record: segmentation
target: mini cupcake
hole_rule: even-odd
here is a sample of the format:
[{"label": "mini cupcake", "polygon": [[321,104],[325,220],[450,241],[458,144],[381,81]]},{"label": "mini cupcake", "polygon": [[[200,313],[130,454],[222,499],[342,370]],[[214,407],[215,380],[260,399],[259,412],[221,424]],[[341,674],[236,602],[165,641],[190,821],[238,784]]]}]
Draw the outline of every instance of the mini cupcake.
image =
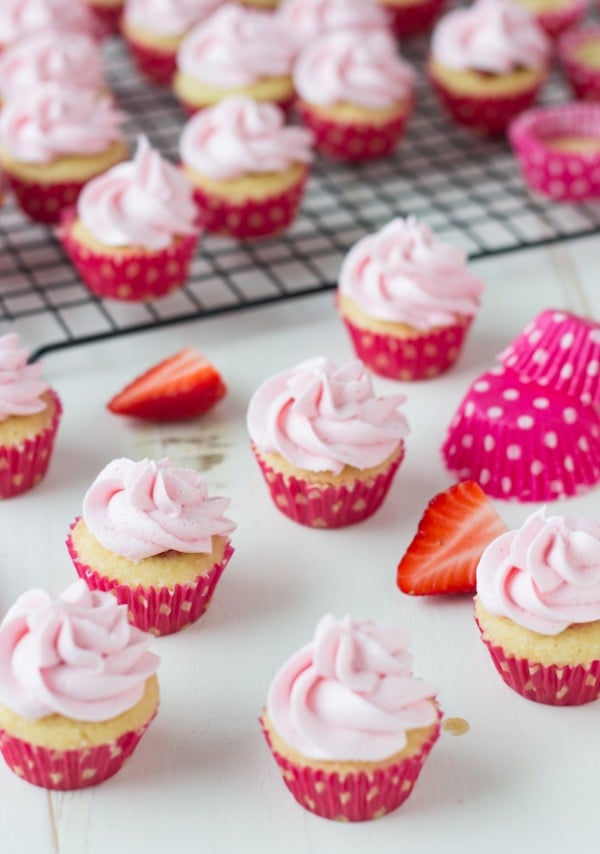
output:
[{"label": "mini cupcake", "polygon": [[360,522],[375,513],[383,501],[404,455],[404,440],[409,431],[406,419],[398,408],[405,399],[402,395],[376,396],[368,372],[360,361],[356,360],[339,367],[325,357],[316,357],[266,380],[251,397],[247,417],[247,424],[254,452],[276,507],[295,522],[315,528],[337,528]]},{"label": "mini cupcake", "polygon": [[289,33],[299,47],[305,46],[323,34],[337,30],[349,28],[357,29],[363,32],[372,28],[387,29],[389,24],[387,15],[375,0],[283,0],[277,13],[287,28]]},{"label": "mini cupcake", "polygon": [[509,0],[529,11],[534,17],[539,25],[551,38],[555,38],[565,31],[576,25],[585,15],[589,6],[589,0]]},{"label": "mini cupcake", "polygon": [[287,109],[292,102],[294,93],[291,73],[295,50],[291,37],[277,16],[269,12],[252,10],[228,2],[205,21],[196,26],[184,39],[177,53],[177,71],[173,83],[173,91],[188,113],[213,105],[231,95],[245,95],[257,101],[274,102]]},{"label": "mini cupcake", "polygon": [[0,4],[0,51],[8,46],[33,33],[52,30],[70,33],[83,32],[93,36],[96,32],[96,25],[93,15],[82,2],[65,2],[65,0],[3,0]]},{"label": "mini cupcake", "polygon": [[351,336],[357,355],[375,372],[390,379],[416,380],[434,377],[447,370],[457,360],[469,327],[478,310],[483,283],[467,270],[465,249],[437,240],[427,226],[410,217],[406,219],[396,218],[379,231],[359,240],[345,258],[340,272],[337,298],[340,314]]},{"label": "mini cupcake", "polygon": [[274,11],[280,4],[281,0],[235,0],[241,5],[256,9]]},{"label": "mini cupcake", "polygon": [[403,134],[414,104],[415,76],[412,68],[399,57],[394,37],[383,29],[365,30],[346,29],[328,33],[318,38],[301,51],[294,69],[294,83],[298,96],[296,108],[302,122],[314,132],[317,149],[330,157],[353,161],[367,160],[388,155],[393,152]]},{"label": "mini cupcake", "polygon": [[230,503],[228,498],[209,498],[205,482],[200,474],[190,469],[173,467],[168,459],[134,461],[123,458],[111,461],[100,473],[84,497],[82,517],[75,520],[67,540],[67,547],[77,571],[91,589],[108,591],[128,607],[130,621],[139,628],[159,636],[176,632],[198,620],[208,607],[218,582],[233,552],[229,537],[236,525],[222,515]]},{"label": "mini cupcake", "polygon": [[28,352],[20,346],[19,336],[14,332],[0,337],[0,498],[11,498],[32,488],[43,479],[48,469],[62,412],[61,402],[57,394],[40,376],[42,368],[40,364],[27,364]]},{"label": "mini cupcake", "polygon": [[551,705],[578,705],[596,700],[600,695],[600,523],[583,517],[549,516],[544,508],[529,516],[520,529],[504,533],[491,543],[483,553],[477,569],[476,619],[484,642],[500,675],[506,684],[527,699]]},{"label": "mini cupcake", "polygon": [[408,650],[408,633],[396,625],[379,626],[369,620],[357,621],[347,616],[339,621],[328,614],[317,625],[313,641],[298,652],[281,668],[272,681],[260,723],[269,747],[289,790],[302,807],[325,818],[348,821],[364,821],[378,818],[396,809],[409,797],[427,757],[439,735],[441,714],[436,699],[436,689],[412,675],[412,656]]},{"label": "mini cupcake", "polygon": [[145,138],[141,137],[133,160],[122,163],[87,184],[78,200],[76,211],[67,212],[61,225],[60,236],[64,247],[88,288],[98,296],[126,301],[141,301],[165,296],[185,284],[198,239],[197,212],[193,201],[191,185],[183,174],[151,148]]},{"label": "mini cupcake", "polygon": [[64,790],[78,789],[95,785],[114,775],[131,755],[157,712],[159,695],[156,671],[160,660],[148,649],[151,638],[128,624],[126,610],[109,595],[98,591],[90,592],[82,581],[76,581],[56,599],[38,588],[23,594],[8,612],[0,627],[0,751],[11,770],[27,782],[49,789]]},{"label": "mini cupcake", "polygon": [[238,96],[229,98],[191,118],[183,130],[180,141],[180,154],[184,171],[194,188],[194,196],[200,215],[200,222],[207,231],[221,233],[243,239],[272,236],[288,228],[293,221],[301,201],[312,158],[312,134],[305,129],[285,125],[285,112],[273,104],[261,104],[245,97]]},{"label": "mini cupcake", "polygon": [[600,101],[600,26],[596,25],[583,28],[575,28],[562,35],[558,43],[558,53],[563,72],[568,80],[575,97],[582,100]]},{"label": "mini cupcake", "polygon": [[21,209],[29,218],[46,223],[57,223],[64,209],[74,204],[85,183],[125,158],[128,151],[120,128],[125,116],[117,110],[109,97],[99,97],[96,91],[46,83],[8,102],[0,112],[0,165]]},{"label": "mini cupcake", "polygon": [[123,11],[125,0],[82,0],[83,4],[89,9],[96,23],[98,35],[102,37],[113,35],[119,32],[120,21]]},{"label": "mini cupcake", "polygon": [[388,14],[395,34],[400,39],[426,32],[432,27],[442,10],[445,0],[376,0]]},{"label": "mini cupcake", "polygon": [[502,133],[514,116],[531,106],[547,76],[550,54],[550,41],[533,17],[524,9],[503,0],[477,0],[472,6],[453,10],[445,15],[436,26],[433,33],[428,71],[430,80],[442,105],[457,123],[484,133]]}]

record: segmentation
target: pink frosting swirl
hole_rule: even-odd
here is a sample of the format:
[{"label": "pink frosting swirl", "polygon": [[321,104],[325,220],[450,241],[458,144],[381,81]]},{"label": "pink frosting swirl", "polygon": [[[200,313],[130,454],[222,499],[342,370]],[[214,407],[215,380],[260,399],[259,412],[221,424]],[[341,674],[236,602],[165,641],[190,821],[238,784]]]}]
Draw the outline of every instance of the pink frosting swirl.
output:
[{"label": "pink frosting swirl", "polygon": [[397,449],[409,432],[405,416],[397,410],[406,398],[402,395],[376,396],[369,373],[360,360],[353,360],[340,367],[324,357],[317,357],[302,363],[293,369],[276,374],[264,382],[251,397],[247,417],[249,434],[258,449],[266,453],[278,453],[297,467],[313,471],[331,471],[337,474],[347,465],[363,470],[381,464]]},{"label": "pink frosting swirl", "polygon": [[177,64],[180,71],[193,78],[218,88],[226,89],[250,85],[264,78],[290,75],[293,62],[295,49],[286,29],[277,16],[272,13],[248,9],[229,2],[206,20],[195,27],[185,38],[178,51]]},{"label": "pink frosting swirl", "polygon": [[0,45],[7,45],[35,32],[54,30],[65,32],[84,32],[92,35],[97,29],[93,16],[85,3],[61,0],[0,0]]},{"label": "pink frosting swirl", "polygon": [[28,351],[21,348],[18,334],[10,333],[0,337],[0,421],[13,416],[27,416],[43,411],[46,407],[46,403],[41,397],[49,388],[48,384],[40,378],[42,367],[39,363],[27,364]]},{"label": "pink frosting swirl", "polygon": [[580,624],[600,620],[600,523],[584,517],[547,516],[544,508],[529,515],[520,529],[507,532],[496,539],[484,551],[477,569],[477,595],[486,609],[492,614],[508,618],[526,628],[544,635],[557,635],[572,624]]},{"label": "pink frosting swirl", "polygon": [[176,37],[184,34],[195,25],[209,16],[221,5],[221,0],[127,0],[124,11],[125,21],[134,28],[138,28],[165,36],[171,36]]},{"label": "pink frosting swirl", "polygon": [[312,159],[311,147],[313,139],[311,132],[303,128],[285,125],[285,113],[274,104],[257,102],[245,97],[230,97],[215,106],[197,113],[184,127],[180,141],[180,153],[182,161],[203,175],[218,180],[235,178],[246,174],[282,171],[296,163],[309,163]]},{"label": "pink frosting swirl", "polygon": [[347,28],[356,28],[362,32],[372,28],[387,28],[389,24],[388,17],[382,6],[375,0],[283,0],[277,12],[298,45],[307,44],[324,33]]},{"label": "pink frosting swirl", "polygon": [[346,29],[328,33],[319,37],[300,52],[293,74],[295,87],[301,98],[312,104],[320,106],[331,106],[341,103],[348,103],[369,109],[386,108],[412,97],[415,86],[415,74],[411,66],[399,57],[395,40],[389,31],[375,29],[364,31]]},{"label": "pink frosting swirl", "polygon": [[436,689],[411,675],[412,656],[408,651],[409,635],[397,626],[378,626],[371,621],[356,621],[347,616],[340,621],[329,615],[319,621],[312,642],[293,656],[274,677],[268,693],[267,712],[277,733],[293,748],[308,758],[341,761],[376,761],[389,758],[407,746],[407,730],[430,726],[436,722],[438,715],[434,700]]},{"label": "pink frosting swirl", "polygon": [[549,62],[551,46],[547,37],[532,15],[524,8],[505,0],[478,0],[469,8],[457,8],[446,14],[435,27],[431,44],[431,53],[434,59],[445,67],[459,71],[472,70],[496,74],[507,73],[521,68],[534,69],[544,68]]},{"label": "pink frosting swirl", "polygon": [[65,86],[50,82],[21,94],[18,99],[9,101],[0,112],[0,140],[14,158],[24,162],[45,164],[65,155],[92,155],[106,150],[112,142],[123,139],[121,125],[126,117],[115,108],[111,98],[101,97],[94,91]]},{"label": "pink frosting swirl", "polygon": [[167,458],[156,461],[146,459],[136,462],[126,458],[112,460],[99,474],[85,495],[83,503],[83,518],[89,530],[105,548],[134,562],[172,550],[183,553],[209,553],[213,550],[212,537],[217,536],[227,537],[235,528],[235,524],[222,515],[231,501],[226,497],[209,498],[206,483],[199,473],[191,469],[174,467]]},{"label": "pink frosting swirl", "polygon": [[382,321],[406,323],[418,329],[426,329],[436,326],[447,326],[456,322],[457,316],[475,316],[484,284],[467,270],[464,248],[437,240],[427,226],[410,217],[394,219],[379,231],[363,238],[354,245],[344,260],[339,276],[339,291],[353,301],[368,315]]},{"label": "pink frosting swirl", "polygon": [[23,717],[33,721],[55,713],[72,719],[95,722],[109,720],[130,709],[142,698],[147,678],[156,672],[160,658],[149,651],[151,636],[128,623],[126,605],[120,605],[112,594],[89,590],[84,580],[77,580],[55,600],[43,590],[33,589],[22,595],[8,612],[0,627],[0,702]]}]

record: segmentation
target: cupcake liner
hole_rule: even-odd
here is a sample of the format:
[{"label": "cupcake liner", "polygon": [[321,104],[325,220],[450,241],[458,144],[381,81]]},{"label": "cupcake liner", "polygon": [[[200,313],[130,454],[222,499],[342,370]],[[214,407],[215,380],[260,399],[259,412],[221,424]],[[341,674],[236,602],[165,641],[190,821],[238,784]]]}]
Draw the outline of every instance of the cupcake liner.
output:
[{"label": "cupcake liner", "polygon": [[99,251],[84,245],[72,236],[71,226],[74,220],[74,213],[70,210],[62,219],[58,234],[62,244],[82,279],[89,289],[100,297],[133,302],[162,297],[183,286],[187,280],[189,269],[199,238],[199,234],[187,235],[177,238],[169,248],[148,253],[133,248],[126,253],[112,254],[109,247],[106,251]]},{"label": "cupcake liner", "polygon": [[55,411],[51,422],[46,428],[33,438],[27,439],[17,445],[9,446],[0,446],[0,499],[5,499],[13,497],[27,491],[39,483],[47,473],[62,413],[62,404],[56,392],[49,390],[55,406]]},{"label": "cupcake liner", "polygon": [[170,85],[176,71],[176,52],[162,51],[136,41],[125,33],[125,40],[137,69],[149,80],[154,84],[166,86]]},{"label": "cupcake liner", "polygon": [[547,309],[539,314],[498,356],[500,362],[517,373],[523,379],[528,379],[570,397],[576,398],[584,404],[600,404],[600,324],[589,318],[584,318],[563,310]]},{"label": "cupcake liner", "polygon": [[581,100],[600,101],[600,68],[593,68],[580,62],[575,55],[576,50],[589,39],[596,39],[600,41],[600,25],[578,29],[574,29],[562,35],[558,43],[558,55],[563,70],[576,97]]},{"label": "cupcake liner", "polygon": [[361,771],[342,774],[294,762],[278,753],[274,748],[265,722],[261,717],[260,722],[266,741],[281,772],[285,784],[298,803],[306,809],[324,818],[341,821],[365,821],[379,818],[396,809],[409,797],[429,753],[439,736],[440,731],[439,720],[435,728],[416,754],[402,761],[366,772]]},{"label": "cupcake liner", "polygon": [[[532,189],[556,201],[582,201],[600,197],[600,105],[587,102],[580,102],[550,107],[533,109],[516,118],[510,125],[508,136],[526,182]],[[598,150],[580,151],[560,151],[552,147],[552,142],[569,137],[598,139]]]},{"label": "cupcake liner", "polygon": [[19,739],[0,729],[0,750],[6,763],[13,772],[28,783],[51,790],[74,790],[96,785],[116,774],[134,751],[156,714],[156,709],[151,718],[140,728],[123,734],[110,743],[85,747],[72,750],[63,750],[33,745]]},{"label": "cupcake liner", "polygon": [[501,367],[494,371],[483,374],[474,382],[462,401],[449,427],[441,451],[446,467],[460,480],[475,479],[487,494],[497,498],[527,502],[549,501],[582,493],[596,485],[600,480],[600,420],[597,407],[586,405],[532,382],[524,382],[512,370]]},{"label": "cupcake liner", "polygon": [[556,38],[562,33],[577,24],[584,16],[589,5],[588,0],[569,0],[569,3],[559,8],[549,9],[533,13],[534,17],[542,29],[552,38]]},{"label": "cupcake liner", "polygon": [[383,502],[396,472],[404,456],[404,446],[399,456],[392,461],[387,469],[375,477],[368,477],[363,481],[357,480],[347,485],[320,485],[275,471],[260,455],[253,444],[253,450],[276,507],[285,515],[297,523],[314,528],[334,528],[343,527],[357,523],[373,515]]},{"label": "cupcake liner", "polygon": [[119,33],[120,29],[120,22],[123,11],[123,5],[121,4],[112,7],[104,5],[100,3],[96,4],[87,0],[87,6],[93,14],[94,18],[97,23],[98,36],[102,38]]},{"label": "cupcake liner", "polygon": [[315,148],[323,154],[336,159],[358,162],[387,156],[394,151],[404,132],[412,107],[407,108],[405,112],[384,123],[372,123],[367,120],[363,123],[355,123],[339,122],[319,114],[305,102],[298,100],[294,106],[303,124],[313,131]]},{"label": "cupcake liner", "polygon": [[400,39],[427,32],[431,28],[441,12],[446,0],[421,0],[417,2],[412,2],[395,6],[384,4],[393,32]]},{"label": "cupcake liner", "polygon": [[73,206],[86,182],[82,181],[59,182],[51,184],[43,184],[32,181],[26,181],[9,173],[5,173],[5,178],[12,191],[21,210],[32,220],[46,224],[55,224],[59,222],[64,211]]}]

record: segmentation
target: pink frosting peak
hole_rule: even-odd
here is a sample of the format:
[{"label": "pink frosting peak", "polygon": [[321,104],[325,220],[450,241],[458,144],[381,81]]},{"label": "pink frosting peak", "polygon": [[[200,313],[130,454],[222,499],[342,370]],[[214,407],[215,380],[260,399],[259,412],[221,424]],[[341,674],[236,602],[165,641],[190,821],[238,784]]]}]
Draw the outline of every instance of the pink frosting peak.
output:
[{"label": "pink frosting peak", "polygon": [[34,589],[22,594],[6,615],[0,627],[0,702],[23,717],[33,721],[55,713],[71,719],[96,722],[109,720],[130,709],[141,699],[147,678],[156,672],[160,659],[149,651],[151,636],[128,624],[126,605],[120,605],[112,594],[89,590],[84,580],[77,580],[55,599],[42,590]]},{"label": "pink frosting peak", "polygon": [[497,616],[506,617],[526,628],[544,635],[556,635],[571,625],[600,620],[600,523],[583,517],[546,516],[546,509],[542,508],[529,516],[520,529],[507,532],[492,542],[483,553],[477,569],[477,594],[486,609]]},{"label": "pink frosting peak", "polygon": [[376,396],[369,373],[361,360],[353,360],[340,367],[324,357],[317,357],[302,363],[293,369],[276,374],[264,382],[253,395],[249,405],[247,420],[250,437],[260,451],[279,454],[297,467],[313,471],[331,471],[338,474],[347,464],[363,470],[381,464],[397,449],[409,432],[405,416],[397,410],[406,398],[402,395]]},{"label": "pink frosting peak", "polygon": [[468,271],[466,264],[466,251],[460,246],[444,243],[437,239],[426,225],[418,222],[414,217],[394,219],[379,231],[362,238],[352,248],[344,260],[339,277],[339,291],[356,303],[365,313],[378,320],[407,324],[418,329],[452,325],[459,316],[473,317],[478,310],[483,282]]},{"label": "pink frosting peak", "polygon": [[127,0],[124,11],[124,16],[127,23],[134,27],[165,36],[172,36],[176,37],[184,34],[195,25],[209,16],[221,5],[222,0]]},{"label": "pink frosting peak", "polygon": [[183,173],[151,147],[145,137],[140,137],[133,160],[118,164],[87,183],[78,199],[77,208],[79,217],[90,233],[107,246],[137,246],[152,250],[160,250],[170,246],[174,237],[197,232],[197,211],[194,204],[191,184]]},{"label": "pink frosting peak", "polygon": [[294,67],[294,84],[300,97],[310,103],[320,106],[332,106],[342,103],[348,103],[369,109],[386,108],[412,97],[415,86],[416,77],[412,67],[399,56],[395,39],[390,32],[380,29],[365,30],[345,29],[324,34],[303,48]]},{"label": "pink frosting peak", "polygon": [[431,53],[434,59],[445,67],[456,70],[474,70],[496,74],[508,73],[520,68],[535,69],[544,68],[549,62],[551,47],[550,41],[528,10],[508,0],[477,0],[471,7],[454,9],[445,15],[435,27],[431,44]]},{"label": "pink frosting peak", "polygon": [[309,163],[312,159],[312,134],[307,129],[285,125],[285,113],[275,104],[257,102],[246,97],[232,97],[196,114],[185,126],[180,139],[180,153],[183,163],[190,166],[201,174],[216,180],[236,178],[246,174],[282,171],[297,163]]},{"label": "pink frosting peak", "polygon": [[371,28],[387,28],[389,24],[388,17],[382,6],[375,0],[284,0],[278,8],[277,13],[288,28],[297,45],[307,44],[324,33],[347,28],[356,28],[362,32]]},{"label": "pink frosting peak", "polygon": [[43,411],[46,407],[46,403],[41,397],[49,388],[48,384],[40,378],[42,367],[39,363],[27,364],[28,351],[21,348],[18,334],[10,333],[0,337],[0,421],[12,416],[27,416]]},{"label": "pink frosting peak", "polygon": [[389,758],[407,746],[407,730],[429,726],[437,720],[438,712],[434,700],[436,689],[411,675],[412,657],[408,651],[409,635],[398,626],[378,626],[371,621],[356,621],[347,616],[339,621],[329,614],[319,621],[312,642],[293,656],[274,677],[268,693],[267,712],[277,733],[293,748],[308,758],[339,761],[376,761]]},{"label": "pink frosting peak", "polygon": [[209,553],[213,550],[212,537],[217,536],[227,537],[235,528],[235,524],[222,515],[231,501],[227,498],[209,498],[206,483],[199,473],[191,469],[174,467],[167,458],[156,461],[146,459],[136,462],[126,458],[112,460],[99,474],[85,495],[83,503],[83,518],[90,531],[105,548],[132,561],[137,561],[172,550],[183,553]]},{"label": "pink frosting peak", "polygon": [[35,32],[54,30],[65,32],[84,32],[92,35],[97,29],[93,16],[85,3],[73,0],[0,0],[0,45],[11,44]]},{"label": "pink frosting peak", "polygon": [[227,3],[205,21],[199,24],[186,36],[179,49],[177,57],[178,69],[187,75],[204,83],[223,89],[247,86],[265,78],[290,75],[294,57],[295,49],[286,28],[277,16],[269,12],[248,9],[232,3]]}]

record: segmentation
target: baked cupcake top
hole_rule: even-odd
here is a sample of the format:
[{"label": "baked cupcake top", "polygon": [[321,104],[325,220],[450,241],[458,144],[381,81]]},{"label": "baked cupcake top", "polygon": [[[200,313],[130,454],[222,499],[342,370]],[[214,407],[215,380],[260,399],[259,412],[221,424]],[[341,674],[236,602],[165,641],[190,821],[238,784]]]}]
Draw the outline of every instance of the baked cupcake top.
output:
[{"label": "baked cupcake top", "polygon": [[290,75],[295,51],[287,30],[276,15],[228,3],[219,9],[205,21],[197,25],[184,39],[178,51],[177,58],[178,70],[192,78],[220,89],[227,89],[251,85],[264,78]]},{"label": "baked cupcake top", "polygon": [[283,171],[297,163],[309,163],[312,159],[312,133],[304,128],[286,125],[284,111],[274,104],[257,102],[242,96],[228,98],[214,106],[198,113],[187,122],[181,134],[179,149],[182,162],[202,175],[217,180],[233,179],[244,175]]},{"label": "baked cupcake top", "polygon": [[132,708],[142,698],[146,680],[158,669],[159,657],[149,651],[151,636],[128,623],[127,606],[119,604],[113,594],[89,590],[84,581],[77,580],[55,599],[41,589],[33,589],[20,596],[6,615],[0,627],[0,702],[25,719],[36,720],[55,713],[75,720],[96,722],[109,720]]},{"label": "baked cupcake top", "polygon": [[92,535],[109,551],[135,562],[173,550],[180,553],[212,553],[214,536],[227,537],[235,528],[235,524],[222,515],[230,503],[230,499],[221,497],[209,498],[207,486],[202,476],[192,469],[174,467],[167,458],[156,461],[146,459],[136,462],[125,457],[112,461],[101,471],[86,493],[83,503],[83,518]]},{"label": "baked cupcake top", "polygon": [[486,548],[477,567],[477,594],[484,607],[494,615],[508,618],[519,625],[543,635],[557,635],[569,626],[600,620],[600,523],[584,517],[548,516],[543,507],[529,516],[520,528],[501,535]]},{"label": "baked cupcake top", "polygon": [[331,32],[321,36],[303,48],[294,67],[293,77],[296,90],[301,98],[311,104],[327,107],[343,104],[351,104],[368,109],[384,109],[411,98],[415,85],[415,73],[409,64],[400,58],[395,40],[389,31],[379,29],[367,30],[346,29]]},{"label": "baked cupcake top", "polygon": [[339,290],[368,315],[382,321],[404,323],[421,330],[454,324],[458,317],[472,317],[477,313],[483,286],[482,281],[470,273],[466,265],[467,257],[464,248],[438,240],[426,225],[417,221],[414,217],[394,219],[379,231],[364,237],[354,245],[343,261],[339,279]]},{"label": "baked cupcake top", "polygon": [[134,246],[158,252],[170,246],[175,237],[197,232],[197,211],[193,201],[192,188],[186,176],[151,147],[145,137],[140,137],[133,160],[118,164],[87,183],[77,201],[77,213],[85,228],[105,246]]},{"label": "baked cupcake top", "polygon": [[41,379],[42,366],[38,363],[28,364],[28,351],[20,347],[20,340],[17,333],[10,333],[0,337],[0,422],[12,416],[28,416],[43,411],[47,405],[41,396],[50,389],[48,383]]},{"label": "baked cupcake top", "polygon": [[328,614],[317,625],[313,641],[294,655],[277,673],[269,687],[266,710],[273,727],[287,744],[307,758],[340,761],[375,761],[388,759],[407,745],[407,731],[432,725],[437,721],[436,688],[412,676],[412,655],[408,652],[409,634],[396,625],[377,625],[370,620],[356,621],[347,616],[339,620]]},{"label": "baked cupcake top", "polygon": [[0,45],[9,45],[34,32],[57,30],[65,32],[84,32],[90,34],[96,33],[96,23],[85,3],[79,2],[65,2],[65,0],[3,0],[0,4]]},{"label": "baked cupcake top", "polygon": [[431,42],[431,55],[441,66],[458,71],[473,70],[493,74],[505,74],[520,69],[543,69],[549,62],[551,47],[550,41],[534,18],[526,9],[505,0],[477,0],[471,7],[454,9],[442,17],[435,27]]},{"label": "baked cupcake top", "polygon": [[277,453],[299,468],[311,471],[330,471],[337,474],[347,465],[363,470],[379,465],[395,452],[409,432],[407,420],[398,409],[406,397],[397,394],[378,397],[375,393],[369,373],[361,360],[353,360],[340,367],[324,357],[315,357],[289,370],[278,373],[265,381],[252,396],[247,415],[247,423],[250,437],[259,450],[266,453]]},{"label": "baked cupcake top", "polygon": [[127,0],[124,9],[124,21],[132,27],[166,36],[176,37],[184,34],[196,24],[211,15],[221,4],[221,0]]},{"label": "baked cupcake top", "polygon": [[346,28],[357,28],[362,32],[370,28],[388,28],[388,18],[386,13],[376,0],[284,0],[276,12],[288,28],[297,45],[307,44],[324,33]]}]

